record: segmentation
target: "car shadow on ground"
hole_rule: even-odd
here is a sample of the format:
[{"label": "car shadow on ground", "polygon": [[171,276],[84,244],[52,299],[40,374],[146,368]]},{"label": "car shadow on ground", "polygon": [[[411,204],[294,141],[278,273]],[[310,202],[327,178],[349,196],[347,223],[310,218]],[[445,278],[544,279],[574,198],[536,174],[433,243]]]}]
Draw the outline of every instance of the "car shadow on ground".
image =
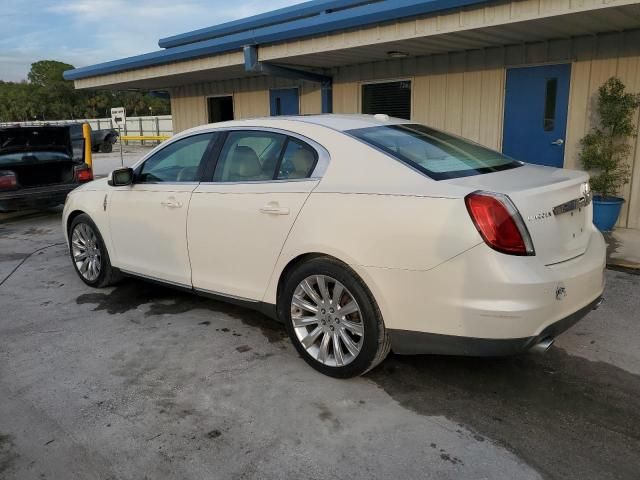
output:
[{"label": "car shadow on ground", "polygon": [[118,285],[106,292],[99,292],[82,294],[76,298],[76,304],[94,304],[93,311],[105,311],[110,314],[122,314],[139,308],[144,305],[148,305],[148,309],[142,314],[146,317],[150,317],[168,314],[174,315],[184,313],[196,309],[203,309],[218,313],[223,313],[242,322],[247,325],[259,328],[265,337],[272,343],[285,339],[287,335],[284,326],[280,323],[267,317],[259,312],[231,304],[206,298],[192,293],[174,289],[146,281],[129,278],[125,278]]}]

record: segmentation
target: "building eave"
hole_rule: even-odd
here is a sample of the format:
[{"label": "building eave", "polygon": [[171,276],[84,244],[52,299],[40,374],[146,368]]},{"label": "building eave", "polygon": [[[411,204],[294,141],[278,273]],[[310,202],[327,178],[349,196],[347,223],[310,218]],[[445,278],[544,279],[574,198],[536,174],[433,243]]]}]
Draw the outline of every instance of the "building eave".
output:
[{"label": "building eave", "polygon": [[[255,28],[208,39],[178,45],[166,49],[71,70],[64,73],[64,78],[68,80],[77,80],[85,78],[141,68],[154,66],[240,50],[247,45],[259,45],[305,38],[316,35],[327,34],[332,32],[357,28],[369,25],[395,21],[404,18],[435,13],[467,6],[487,3],[491,0],[394,0],[362,5],[320,15],[293,20],[289,22]],[[327,4],[324,0],[312,3]]]},{"label": "building eave", "polygon": [[[627,0],[610,0],[595,4],[549,4],[544,8],[536,0],[492,2],[426,16],[421,16],[323,35],[317,35],[296,40],[261,44],[258,49],[258,60],[324,73],[335,67],[387,60],[389,51],[403,51],[411,57],[529,43],[634,29],[640,29],[640,2]],[[242,51],[238,49],[233,51],[184,60],[176,60],[169,63],[103,74],[96,74],[76,79],[76,88],[170,88],[188,84],[249,77],[256,74],[244,71]]]}]

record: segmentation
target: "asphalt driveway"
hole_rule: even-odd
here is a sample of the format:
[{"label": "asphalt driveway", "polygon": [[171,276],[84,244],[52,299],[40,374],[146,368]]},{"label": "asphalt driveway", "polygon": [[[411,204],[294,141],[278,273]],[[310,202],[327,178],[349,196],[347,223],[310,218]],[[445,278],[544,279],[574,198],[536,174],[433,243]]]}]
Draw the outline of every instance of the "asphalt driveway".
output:
[{"label": "asphalt driveway", "polygon": [[527,355],[504,359],[477,359],[427,356],[411,357],[391,356],[367,377],[340,381],[319,375],[299,358],[280,325],[250,311],[134,280],[103,290],[91,290],[76,277],[62,241],[59,211],[11,218],[0,225],[0,479],[283,478],[584,479],[638,479],[640,464],[640,276],[609,270],[605,304],[560,338],[545,356]]}]

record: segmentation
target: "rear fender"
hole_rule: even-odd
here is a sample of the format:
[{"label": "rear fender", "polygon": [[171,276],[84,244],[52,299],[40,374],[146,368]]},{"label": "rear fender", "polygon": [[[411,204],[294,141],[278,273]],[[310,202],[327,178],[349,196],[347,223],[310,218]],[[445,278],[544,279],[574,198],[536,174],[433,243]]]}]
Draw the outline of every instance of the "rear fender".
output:
[{"label": "rear fender", "polygon": [[311,253],[324,254],[338,259],[347,264],[356,271],[370,288],[384,314],[384,295],[368,272],[367,267],[416,271],[427,271],[482,242],[481,238],[469,218],[463,199],[450,199],[393,195],[378,195],[319,193],[314,192],[310,196],[295,222],[278,259],[263,298],[264,302],[275,303],[277,299],[277,287],[283,272],[288,264],[299,256]]}]

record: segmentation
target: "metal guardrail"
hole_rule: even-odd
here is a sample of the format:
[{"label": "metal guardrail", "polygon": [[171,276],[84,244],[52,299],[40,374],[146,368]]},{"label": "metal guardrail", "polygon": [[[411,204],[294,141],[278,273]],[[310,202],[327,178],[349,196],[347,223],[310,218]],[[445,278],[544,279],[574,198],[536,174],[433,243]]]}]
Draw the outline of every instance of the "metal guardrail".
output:
[{"label": "metal guardrail", "polygon": [[121,140],[126,142],[131,141],[142,141],[140,142],[149,141],[164,141],[172,137],[168,135],[121,135]]}]

